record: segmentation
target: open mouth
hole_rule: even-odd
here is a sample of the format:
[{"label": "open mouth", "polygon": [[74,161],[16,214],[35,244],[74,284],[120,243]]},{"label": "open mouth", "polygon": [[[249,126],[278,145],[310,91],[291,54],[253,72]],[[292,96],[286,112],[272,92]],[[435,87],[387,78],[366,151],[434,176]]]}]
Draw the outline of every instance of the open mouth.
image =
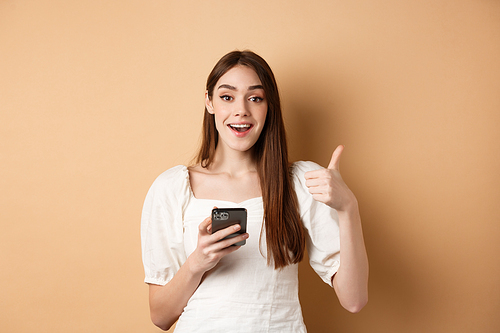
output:
[{"label": "open mouth", "polygon": [[240,132],[245,132],[251,128],[253,126],[250,124],[230,124],[228,125],[232,130],[242,133]]}]

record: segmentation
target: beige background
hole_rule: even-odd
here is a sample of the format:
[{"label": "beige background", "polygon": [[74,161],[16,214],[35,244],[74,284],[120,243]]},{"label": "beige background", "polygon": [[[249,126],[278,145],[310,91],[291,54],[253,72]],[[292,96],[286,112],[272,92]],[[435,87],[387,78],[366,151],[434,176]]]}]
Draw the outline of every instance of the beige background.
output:
[{"label": "beige background", "polygon": [[124,1],[27,1],[1,0],[0,5],[0,223],[0,322],[3,332],[157,332],[149,318],[140,251],[139,222],[143,199],[154,178],[168,167],[190,162],[198,143],[202,117],[204,82],[215,61],[230,50],[250,48],[266,58],[274,70],[281,89],[293,160],[313,160],[325,166],[337,144],[347,145],[340,165],[344,178],[359,198],[371,268],[369,305],[355,316],[341,309],[332,291],[317,278],[306,263],[301,264],[301,297],[306,324],[311,332],[500,332],[500,276],[499,254],[500,218],[500,2],[492,0],[372,1]]}]

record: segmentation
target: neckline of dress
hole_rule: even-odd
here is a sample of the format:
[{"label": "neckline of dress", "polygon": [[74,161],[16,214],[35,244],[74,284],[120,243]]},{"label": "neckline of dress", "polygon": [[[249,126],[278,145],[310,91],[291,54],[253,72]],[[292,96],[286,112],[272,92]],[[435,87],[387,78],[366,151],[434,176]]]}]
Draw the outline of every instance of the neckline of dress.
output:
[{"label": "neckline of dress", "polygon": [[228,200],[216,199],[202,198],[198,198],[195,196],[191,186],[190,177],[189,171],[187,166],[183,165],[186,175],[187,183],[190,195],[193,199],[200,201],[212,201],[229,203],[233,205],[237,205],[240,206],[245,203],[256,200],[262,201],[262,196],[250,198],[239,202],[240,203]]}]

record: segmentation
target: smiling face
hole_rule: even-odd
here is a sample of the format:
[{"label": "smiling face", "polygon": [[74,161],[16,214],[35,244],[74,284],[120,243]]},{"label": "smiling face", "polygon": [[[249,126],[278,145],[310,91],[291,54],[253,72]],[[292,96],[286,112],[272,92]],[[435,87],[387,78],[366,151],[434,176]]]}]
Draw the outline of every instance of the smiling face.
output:
[{"label": "smiling face", "polygon": [[220,78],[216,84],[211,98],[206,93],[206,105],[207,111],[215,116],[215,122],[219,137],[219,141],[217,149],[230,149],[243,152],[250,150],[258,139],[264,126],[267,114],[268,105],[262,84],[258,76],[254,70],[249,67],[241,65],[237,65],[229,70]]}]

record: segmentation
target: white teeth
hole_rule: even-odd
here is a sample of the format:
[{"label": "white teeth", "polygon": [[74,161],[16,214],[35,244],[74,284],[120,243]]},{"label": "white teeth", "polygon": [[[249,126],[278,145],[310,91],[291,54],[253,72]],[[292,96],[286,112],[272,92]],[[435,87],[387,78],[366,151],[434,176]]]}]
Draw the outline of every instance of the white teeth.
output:
[{"label": "white teeth", "polygon": [[249,128],[250,126],[250,124],[232,124],[229,126],[236,128]]}]

